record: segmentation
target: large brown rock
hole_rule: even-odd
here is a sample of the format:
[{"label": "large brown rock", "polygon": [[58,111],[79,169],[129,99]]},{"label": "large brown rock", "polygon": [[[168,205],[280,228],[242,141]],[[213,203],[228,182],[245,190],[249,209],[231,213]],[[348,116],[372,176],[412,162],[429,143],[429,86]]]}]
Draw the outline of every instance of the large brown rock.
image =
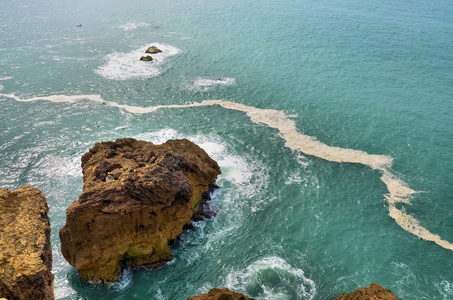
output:
[{"label": "large brown rock", "polygon": [[363,287],[349,294],[345,293],[341,295],[336,297],[335,300],[398,300],[398,298],[388,289],[383,288],[383,287],[376,283],[372,283],[369,287]]},{"label": "large brown rock", "polygon": [[254,300],[254,298],[250,298],[240,293],[235,292],[225,288],[213,288],[206,294],[202,294],[188,298],[188,300]]},{"label": "large brown rock", "polygon": [[39,189],[28,186],[24,186],[14,192],[7,189],[0,189],[0,298],[15,299],[54,299],[52,265],[52,256],[50,240],[51,229],[48,214],[48,208],[45,196]]},{"label": "large brown rock", "polygon": [[83,191],[78,201],[74,201],[67,210],[66,225],[60,230],[61,250],[67,261],[77,269],[81,278],[95,282],[105,283],[115,281],[123,268],[158,268],[173,259],[168,245],[181,234],[184,226],[189,224],[195,212],[203,210],[202,199],[208,197],[208,193],[215,187],[215,180],[220,171],[218,164],[208,156],[204,150],[188,140],[171,140],[159,146],[148,142],[131,139],[119,139],[114,142],[99,142],[82,157],[83,181]]}]

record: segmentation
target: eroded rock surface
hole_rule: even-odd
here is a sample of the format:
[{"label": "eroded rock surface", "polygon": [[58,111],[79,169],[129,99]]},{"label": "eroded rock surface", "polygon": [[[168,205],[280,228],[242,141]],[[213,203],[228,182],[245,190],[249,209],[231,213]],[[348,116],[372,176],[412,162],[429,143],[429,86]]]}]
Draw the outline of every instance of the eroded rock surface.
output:
[{"label": "eroded rock surface", "polygon": [[173,258],[168,244],[173,241],[182,233],[183,227],[190,223],[195,211],[198,218],[202,218],[204,207],[202,203],[215,187],[215,179],[221,173],[218,164],[208,156],[204,150],[188,140],[171,140],[159,146],[148,142],[131,139],[119,139],[114,142],[99,142],[82,157],[83,181],[83,191],[78,201],[74,201],[68,209],[66,224],[60,231],[61,246],[62,252],[67,261],[77,269],[81,278],[95,282],[111,282],[116,280],[123,268],[156,268],[164,265]]},{"label": "eroded rock surface", "polygon": [[383,288],[383,287],[376,283],[372,283],[369,287],[363,287],[351,293],[345,293],[335,298],[337,300],[398,300],[398,298],[388,289]]},{"label": "eroded rock surface", "polygon": [[148,48],[145,52],[145,53],[156,54],[162,52],[162,50],[161,50],[155,46],[152,46]]},{"label": "eroded rock surface", "polygon": [[52,265],[52,256],[50,240],[50,234],[51,230],[48,215],[48,208],[45,196],[39,189],[28,186],[24,186],[14,192],[7,189],[0,189],[0,298],[15,299],[54,299]]},{"label": "eroded rock surface", "polygon": [[149,55],[145,56],[141,56],[140,60],[143,61],[151,61],[154,59]]},{"label": "eroded rock surface", "polygon": [[202,294],[188,298],[188,300],[254,300],[254,298],[250,298],[240,293],[235,292],[225,288],[213,288],[206,294]]}]

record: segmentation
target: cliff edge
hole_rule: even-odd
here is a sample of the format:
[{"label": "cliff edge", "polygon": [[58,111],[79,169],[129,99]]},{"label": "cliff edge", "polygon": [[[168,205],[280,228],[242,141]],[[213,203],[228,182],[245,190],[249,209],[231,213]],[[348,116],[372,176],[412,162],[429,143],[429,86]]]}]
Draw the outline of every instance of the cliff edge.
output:
[{"label": "cliff edge", "polygon": [[45,196],[39,189],[28,186],[24,186],[14,191],[6,189],[0,189],[0,298],[15,299],[54,299],[53,280],[54,276],[51,272],[52,264],[52,255],[50,241],[50,223],[48,215],[48,208]]}]

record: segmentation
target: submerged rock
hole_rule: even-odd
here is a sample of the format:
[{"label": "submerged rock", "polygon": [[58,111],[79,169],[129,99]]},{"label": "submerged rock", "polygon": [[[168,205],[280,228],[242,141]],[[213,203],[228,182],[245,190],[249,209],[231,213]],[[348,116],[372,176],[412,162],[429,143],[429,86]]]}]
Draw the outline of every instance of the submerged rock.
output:
[{"label": "submerged rock", "polygon": [[250,298],[240,293],[235,292],[225,288],[213,288],[206,294],[202,294],[188,298],[188,300],[254,300],[254,298]]},{"label": "submerged rock", "polygon": [[151,56],[147,55],[148,56],[143,56],[139,59],[142,61],[152,61],[153,59]]},{"label": "submerged rock", "polygon": [[54,299],[53,280],[54,276],[51,272],[52,264],[52,256],[50,240],[51,229],[48,214],[48,208],[45,196],[39,189],[28,186],[24,186],[13,192],[7,189],[0,189],[0,298],[15,299]]},{"label": "submerged rock", "polygon": [[205,208],[203,202],[209,198],[209,193],[216,187],[215,180],[220,171],[218,164],[208,156],[204,150],[188,140],[171,140],[161,145],[155,145],[149,142],[132,139],[119,139],[114,142],[99,142],[82,157],[83,181],[83,191],[78,201],[74,201],[67,210],[66,225],[60,230],[61,250],[67,261],[77,269],[81,278],[95,282],[105,283],[115,281],[123,268],[156,268],[164,265],[173,258],[168,245],[181,234],[185,225],[190,225],[192,216]]},{"label": "submerged rock", "polygon": [[389,289],[385,289],[377,283],[373,283],[368,287],[363,287],[351,293],[345,293],[341,295],[336,297],[335,300],[399,300]]},{"label": "submerged rock", "polygon": [[160,53],[163,51],[154,46],[152,46],[148,48],[145,52],[146,53],[155,54]]}]

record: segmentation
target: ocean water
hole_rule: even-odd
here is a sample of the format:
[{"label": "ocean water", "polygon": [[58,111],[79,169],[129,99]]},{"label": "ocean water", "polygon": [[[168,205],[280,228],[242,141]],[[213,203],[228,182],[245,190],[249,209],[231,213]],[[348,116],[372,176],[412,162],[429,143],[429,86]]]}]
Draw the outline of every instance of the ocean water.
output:
[{"label": "ocean water", "polygon": [[[81,0],[73,3],[51,0],[42,2],[3,0],[0,13],[0,188],[16,189],[25,184],[36,186],[46,194],[51,217],[56,299],[185,299],[219,285],[259,299],[326,299],[377,282],[393,291],[401,299],[453,299],[453,137],[453,1],[359,1],[261,0],[220,2],[210,1],[133,1],[117,3]],[[154,271],[125,271],[117,283],[102,287],[78,280],[77,272],[61,256],[58,230],[65,224],[65,210],[82,191],[81,156],[97,142],[129,137],[160,143],[172,138],[190,138],[218,161],[222,171],[212,202],[220,211],[215,219],[197,223],[194,230],[183,233],[181,242],[173,248],[175,259],[169,265]],[[163,50],[151,63],[138,61],[146,48],[154,44]]]}]

